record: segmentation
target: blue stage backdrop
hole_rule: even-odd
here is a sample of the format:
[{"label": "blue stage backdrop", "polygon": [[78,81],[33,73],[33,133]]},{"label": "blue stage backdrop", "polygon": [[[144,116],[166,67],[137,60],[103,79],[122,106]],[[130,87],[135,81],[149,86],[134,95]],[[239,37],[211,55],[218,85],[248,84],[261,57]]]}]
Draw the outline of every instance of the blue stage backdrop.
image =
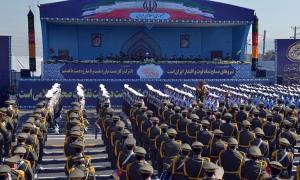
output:
[{"label": "blue stage backdrop", "polygon": [[[145,90],[146,86],[145,85],[146,83],[150,84],[159,89],[164,89],[164,84],[169,84],[175,87],[182,87],[182,83],[188,84],[195,87],[199,79],[181,80],[143,80],[135,79],[113,80],[108,79],[98,80],[38,80],[24,79],[19,81],[18,101],[21,108],[33,108],[36,104],[38,102],[43,99],[44,96],[48,89],[56,82],[61,83],[63,102],[62,102],[64,106],[68,106],[71,102],[75,100],[76,96],[76,87],[77,83],[81,83],[85,86],[86,90],[86,103],[87,107],[93,107],[96,105],[98,96],[99,84],[104,84],[111,95],[112,101],[112,105],[115,107],[120,107],[122,104],[122,97],[123,85],[126,83],[132,87],[141,91]],[[241,83],[259,83],[269,85],[269,79],[208,79],[203,79],[207,82],[212,85],[219,85],[222,83],[233,85],[237,85]]]},{"label": "blue stage backdrop", "polygon": [[286,85],[293,84],[300,84],[300,39],[277,39],[279,40],[275,40],[276,50],[276,64],[277,68],[276,68],[278,83],[281,83]]},{"label": "blue stage backdrop", "polygon": [[105,64],[80,63],[76,64],[76,63],[60,63],[56,64],[44,64],[44,74],[43,78],[46,79],[230,79],[235,78],[244,79],[251,78],[251,66],[248,64],[185,64],[182,63],[180,64],[113,64],[103,63]]}]

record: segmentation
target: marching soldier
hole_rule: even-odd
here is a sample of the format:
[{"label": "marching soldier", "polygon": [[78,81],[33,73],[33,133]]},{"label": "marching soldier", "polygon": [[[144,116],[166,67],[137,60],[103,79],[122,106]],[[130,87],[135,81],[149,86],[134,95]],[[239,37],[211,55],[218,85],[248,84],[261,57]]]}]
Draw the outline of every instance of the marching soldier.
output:
[{"label": "marching soldier", "polygon": [[293,124],[287,120],[284,120],[283,122],[284,128],[284,130],[279,134],[279,138],[286,138],[289,142],[291,145],[291,147],[294,147],[296,145],[297,141],[297,134],[291,130]]},{"label": "marching soldier", "polygon": [[283,114],[279,113],[280,111],[280,107],[278,105],[274,105],[276,106],[272,109],[274,110],[273,117],[273,121],[281,126],[282,123],[284,118]]},{"label": "marching soldier", "polygon": [[177,134],[176,130],[175,130],[171,128],[169,129],[168,129],[167,133],[169,137],[169,140],[165,142],[162,143],[160,147],[160,154],[163,159],[164,171],[166,172],[167,170],[170,166],[172,159],[178,155],[180,151],[181,147],[181,143],[176,141],[175,138]]},{"label": "marching soldier", "polygon": [[260,102],[259,105],[259,110],[258,108],[259,112],[259,117],[262,118],[266,118],[267,112],[265,109],[265,104],[262,102]]},{"label": "marching soldier", "polygon": [[278,161],[283,167],[282,171],[279,178],[288,179],[291,177],[291,172],[293,165],[293,161],[294,157],[293,153],[288,151],[288,147],[289,148],[292,146],[286,138],[280,138],[279,141],[279,149],[273,152],[271,160],[274,161]]},{"label": "marching soldier", "polygon": [[225,123],[225,122],[226,121],[222,120],[222,116],[221,112],[216,112],[215,115],[216,118],[213,122],[212,120],[211,126],[211,130],[214,131],[216,129],[220,129],[221,125]]},{"label": "marching soldier", "polygon": [[200,142],[195,141],[192,145],[193,154],[192,158],[187,159],[184,164],[184,175],[188,177],[188,179],[197,179],[202,178],[205,176],[203,166],[206,163],[204,162],[209,162],[210,160],[209,158],[203,157],[201,156],[203,149],[204,145]]},{"label": "marching soldier", "polygon": [[280,176],[279,178],[281,172],[283,168],[283,166],[281,165],[282,164],[276,161],[271,161],[269,164],[270,169],[271,173],[271,176],[265,179],[268,180],[281,180]]},{"label": "marching soldier", "polygon": [[201,125],[197,123],[199,122],[196,121],[199,121],[199,117],[195,114],[191,114],[190,117],[192,121],[193,122],[188,123],[186,127],[186,135],[188,136],[189,140],[189,144],[191,144],[196,141],[197,132],[201,129]]},{"label": "marching soldier", "polygon": [[210,157],[212,162],[217,163],[219,158],[220,153],[227,149],[227,144],[226,142],[222,140],[223,132],[221,130],[217,129],[213,131],[214,136],[213,141],[210,146]]},{"label": "marching soldier", "polygon": [[198,132],[196,136],[197,137],[196,140],[197,141],[201,142],[204,146],[203,149],[202,156],[207,157],[209,157],[209,147],[211,146],[213,139],[213,133],[208,130],[210,124],[209,121],[205,120],[202,120],[201,123],[203,129],[199,131]]},{"label": "marching soldier", "polygon": [[158,176],[160,177],[162,173],[163,169],[163,158],[160,153],[161,145],[168,141],[169,139],[169,137],[167,133],[168,127],[168,125],[164,123],[160,125],[161,133],[156,139],[155,144],[157,152],[158,150],[157,159],[157,164]]},{"label": "marching soldier", "polygon": [[240,104],[240,109],[237,114],[236,117],[236,119],[239,130],[241,130],[242,126],[242,123],[243,121],[248,119],[248,114],[245,110],[245,108],[244,110],[245,106],[244,104]]},{"label": "marching soldier", "polygon": [[155,145],[156,141],[156,139],[160,136],[161,132],[161,130],[158,125],[159,123],[159,118],[155,117],[152,117],[151,119],[152,123],[152,127],[148,128],[148,134],[147,132],[150,147],[150,153],[151,161],[153,166],[156,167],[157,159],[157,154],[158,152]]},{"label": "marching soldier", "polygon": [[246,161],[244,167],[243,165],[242,173],[242,177],[245,179],[262,179],[266,177],[267,177],[266,169],[267,165],[267,162],[259,160],[263,155],[262,154],[259,147],[255,146],[250,146],[249,149],[248,155],[250,159]]},{"label": "marching soldier", "polygon": [[169,169],[169,174],[171,174],[171,179],[174,180],[185,180],[189,179],[184,175],[184,164],[189,158],[191,150],[192,150],[189,144],[183,144],[181,148],[181,155],[178,156],[172,160],[172,163]]},{"label": "marching soldier", "polygon": [[221,125],[220,130],[224,132],[223,137],[223,138],[225,141],[232,137],[235,138],[237,138],[238,133],[238,129],[236,124],[235,123],[231,123],[232,118],[233,116],[229,113],[225,113],[224,117],[225,117],[226,122],[225,123]]},{"label": "marching soldier", "polygon": [[250,130],[251,123],[249,121],[245,120],[242,123],[242,130],[239,132],[238,137],[239,147],[238,145],[238,150],[244,152],[244,153],[248,153],[248,149],[250,145],[250,143],[254,140],[255,136],[256,135],[252,132]]},{"label": "marching soldier", "polygon": [[169,103],[167,106],[167,109],[162,113],[163,115],[162,120],[163,118],[163,122],[168,124],[170,127],[170,118],[174,113],[173,109],[172,111],[174,105],[173,103]]},{"label": "marching soldier", "polygon": [[[149,151],[149,143],[148,134],[148,130],[152,125],[151,119],[153,115],[153,112],[151,111],[147,111],[147,116],[145,120],[145,121],[142,122],[141,127],[140,126],[142,140],[141,143],[146,150],[147,151]],[[150,158],[146,157],[147,160]]]},{"label": "marching soldier", "polygon": [[216,178],[216,171],[219,167],[215,164],[211,162],[205,162],[204,167],[203,167],[205,171],[205,178],[204,176],[203,180],[218,180],[218,178]]},{"label": "marching soldier", "polygon": [[114,151],[112,151],[116,148],[115,145],[116,147],[116,142],[118,141],[122,141],[123,137],[121,131],[122,133],[122,131],[125,127],[125,123],[122,121],[118,121],[116,124],[116,130],[117,130],[116,132],[112,132],[112,133],[109,145],[111,150],[110,152],[109,150],[109,156],[111,160],[111,167],[115,169],[116,167],[116,156],[114,155]]},{"label": "marching soldier", "polygon": [[127,165],[135,161],[136,160],[134,154],[134,148],[136,144],[136,140],[131,136],[130,136],[125,140],[124,145],[125,145],[124,149],[119,152],[117,159],[117,171],[116,171],[114,176],[118,176],[120,179],[121,180],[125,180],[126,178],[126,169]]},{"label": "marching soldier", "polygon": [[261,128],[262,128],[262,125],[263,123],[260,117],[259,116],[259,111],[256,109],[253,110],[254,116],[251,121],[251,129],[253,130],[258,127]]},{"label": "marching soldier", "polygon": [[182,120],[183,118],[180,112],[181,112],[181,108],[179,106],[175,106],[174,109],[175,114],[174,112],[174,114],[170,116],[170,127],[178,131],[177,127],[176,129],[178,121]]},{"label": "marching soldier", "polygon": [[144,148],[137,146],[134,151],[135,155],[135,157],[136,161],[131,163],[126,166],[126,180],[141,179],[141,174],[139,172],[140,169],[143,165],[148,164],[146,160],[145,161],[146,151]]},{"label": "marching soldier", "polygon": [[151,180],[151,176],[152,176],[154,171],[153,168],[150,164],[145,164],[140,168],[139,173],[140,171],[141,180]]},{"label": "marching soldier", "polygon": [[[142,106],[140,109],[140,113],[138,114],[137,114],[135,122],[137,124],[133,125],[137,127],[136,134],[135,133],[137,140],[137,144],[143,146],[144,146],[144,141],[146,137],[146,134],[143,134],[143,129],[142,127],[145,122],[146,121],[148,120],[146,110],[147,112],[147,108],[146,106]],[[151,115],[152,116],[153,112]]]},{"label": "marching soldier", "polygon": [[253,146],[257,146],[260,150],[262,154],[263,157],[268,158],[269,154],[269,146],[268,141],[263,140],[264,136],[264,133],[262,129],[260,128],[256,128],[254,131],[255,135],[255,139],[249,143]]},{"label": "marching soldier", "polygon": [[17,164],[18,170],[22,170],[25,174],[25,179],[27,180],[27,179],[31,180],[34,179],[34,175],[31,163],[26,158],[25,160],[27,153],[26,155],[27,151],[24,147],[19,146],[21,147],[17,147],[14,151],[15,152],[13,152],[15,157],[19,156],[17,157],[19,158]]},{"label": "marching soldier", "polygon": [[181,113],[182,113],[182,119],[178,119],[180,120],[178,122],[177,120],[176,129],[178,132],[178,139],[182,141],[182,143],[189,143],[189,141],[188,137],[186,133],[186,130],[187,124],[191,123],[191,121],[192,120],[188,119],[188,110],[184,109]]},{"label": "marching soldier", "polygon": [[[14,179],[21,180],[25,180],[25,175],[24,171],[20,170],[18,170],[18,164],[16,164],[20,161],[20,157],[17,155],[15,156],[13,156],[9,158],[4,159],[4,164],[8,165],[11,169],[11,178]],[[30,177],[27,178],[30,179]]]},{"label": "marching soldier", "polygon": [[263,124],[263,130],[265,135],[265,139],[268,141],[269,145],[269,157],[272,153],[276,148],[276,140],[278,133],[279,128],[279,124],[273,122],[273,115],[271,114],[267,114],[267,122]]},{"label": "marching soldier", "polygon": [[244,164],[245,160],[245,154],[237,150],[238,144],[237,140],[234,138],[229,138],[228,141],[228,145],[227,150],[223,151],[220,155],[219,160],[219,164],[223,167],[224,171],[224,175],[223,178],[227,180],[240,180],[241,178],[241,169]]}]

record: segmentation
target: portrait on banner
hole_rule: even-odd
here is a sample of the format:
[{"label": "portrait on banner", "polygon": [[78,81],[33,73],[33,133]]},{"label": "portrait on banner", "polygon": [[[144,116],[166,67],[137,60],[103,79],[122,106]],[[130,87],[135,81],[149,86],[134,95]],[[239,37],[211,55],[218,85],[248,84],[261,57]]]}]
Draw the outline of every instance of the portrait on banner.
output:
[{"label": "portrait on banner", "polygon": [[189,43],[190,38],[189,34],[181,34],[180,37],[180,48],[189,48],[189,45],[190,41]]},{"label": "portrait on banner", "polygon": [[92,47],[100,47],[102,42],[101,35],[100,33],[92,33],[91,36],[91,43]]}]

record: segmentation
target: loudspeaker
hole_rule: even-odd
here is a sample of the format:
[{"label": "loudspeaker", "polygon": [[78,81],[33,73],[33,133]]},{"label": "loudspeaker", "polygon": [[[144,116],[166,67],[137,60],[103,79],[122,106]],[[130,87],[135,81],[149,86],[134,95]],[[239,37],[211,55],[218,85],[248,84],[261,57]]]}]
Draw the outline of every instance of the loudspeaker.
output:
[{"label": "loudspeaker", "polygon": [[257,69],[256,72],[256,77],[266,77],[266,70],[264,69]]},{"label": "loudspeaker", "polygon": [[29,72],[32,72],[28,69],[21,69],[21,78],[30,78],[31,77],[31,73]]}]

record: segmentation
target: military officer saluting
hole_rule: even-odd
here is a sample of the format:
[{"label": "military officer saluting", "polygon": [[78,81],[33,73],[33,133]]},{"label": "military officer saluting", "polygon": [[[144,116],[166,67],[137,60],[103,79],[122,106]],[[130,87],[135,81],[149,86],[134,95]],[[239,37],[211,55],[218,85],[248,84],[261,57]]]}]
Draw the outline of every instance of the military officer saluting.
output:
[{"label": "military officer saluting", "polygon": [[229,138],[228,141],[228,145],[227,150],[224,151],[220,154],[219,163],[223,168],[224,170],[224,174],[223,178],[227,180],[240,180],[241,178],[241,169],[244,163],[245,159],[245,154],[237,150],[238,144],[237,140],[234,138]]},{"label": "military officer saluting", "polygon": [[239,147],[238,145],[238,150],[243,152],[246,153],[248,152],[248,149],[250,145],[250,141],[251,142],[254,140],[255,136],[256,135],[252,132],[250,130],[251,123],[249,121],[245,120],[242,123],[242,130],[239,132],[238,137]]},{"label": "military officer saluting", "polygon": [[266,169],[267,165],[267,162],[259,160],[263,155],[262,154],[259,147],[255,146],[250,146],[249,149],[248,156],[250,159],[246,161],[244,167],[243,165],[242,173],[242,177],[245,179],[263,179],[263,177],[267,177]]},{"label": "military officer saluting", "polygon": [[204,145],[200,142],[197,141],[192,144],[193,155],[192,158],[187,159],[184,164],[184,175],[188,177],[188,179],[197,179],[202,178],[205,176],[203,167],[206,161],[207,163],[211,159],[204,157],[201,156],[203,149]]}]

